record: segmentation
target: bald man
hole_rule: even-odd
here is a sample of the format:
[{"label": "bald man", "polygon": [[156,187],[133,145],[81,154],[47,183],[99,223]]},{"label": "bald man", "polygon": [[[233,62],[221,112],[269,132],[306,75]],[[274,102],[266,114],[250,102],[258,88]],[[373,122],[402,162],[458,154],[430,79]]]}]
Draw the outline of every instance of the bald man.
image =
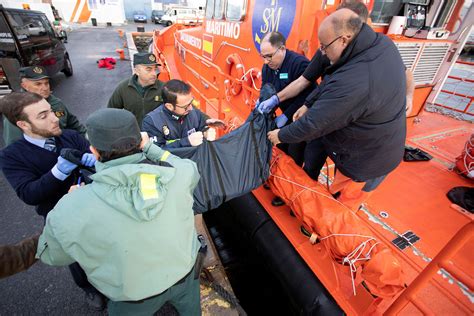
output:
[{"label": "bald man", "polygon": [[390,39],[382,34],[376,33],[359,19],[358,15],[348,9],[340,9],[329,16],[322,22],[318,34],[322,54],[326,56],[330,62],[330,66],[325,69],[326,74],[318,89],[316,101],[303,116],[288,126],[269,132],[268,137],[273,144],[299,142],[303,140],[309,141],[320,138],[329,156],[335,163],[337,173],[330,190],[342,202],[354,209],[358,209],[360,205],[383,180],[387,174],[398,166],[403,156],[406,131],[405,98],[406,100],[405,72],[403,62],[396,47]]}]

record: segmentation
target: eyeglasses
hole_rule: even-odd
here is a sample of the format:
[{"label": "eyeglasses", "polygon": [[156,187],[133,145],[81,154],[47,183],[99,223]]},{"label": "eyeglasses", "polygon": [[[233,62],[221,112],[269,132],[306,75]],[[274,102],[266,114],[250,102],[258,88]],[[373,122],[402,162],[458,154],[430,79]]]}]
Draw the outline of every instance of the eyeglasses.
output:
[{"label": "eyeglasses", "polygon": [[325,52],[329,47],[330,46],[335,42],[342,37],[342,36],[343,35],[339,36],[332,41],[328,44],[327,45],[321,44],[320,45],[320,50],[323,52]]},{"label": "eyeglasses", "polygon": [[259,56],[267,61],[271,61],[274,56],[283,46],[280,46],[280,47],[276,49],[274,53],[266,55],[259,54],[261,55]]},{"label": "eyeglasses", "polygon": [[189,108],[191,105],[192,107],[192,105],[194,101],[194,97],[189,103],[183,106],[182,106],[175,104],[174,106],[185,110]]}]

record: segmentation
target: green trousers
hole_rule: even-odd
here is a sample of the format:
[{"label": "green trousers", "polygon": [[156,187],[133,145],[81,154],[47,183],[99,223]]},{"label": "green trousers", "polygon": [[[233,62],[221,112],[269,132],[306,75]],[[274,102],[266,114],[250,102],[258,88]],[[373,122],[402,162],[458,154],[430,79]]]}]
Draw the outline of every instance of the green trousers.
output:
[{"label": "green trousers", "polygon": [[108,304],[108,314],[111,316],[126,316],[130,315],[137,316],[150,316],[155,314],[166,302],[170,302],[182,316],[201,316],[199,276],[195,279],[194,267],[191,272],[184,280],[184,281],[174,285],[162,293],[147,299],[135,302],[117,301],[119,302],[109,301]]}]

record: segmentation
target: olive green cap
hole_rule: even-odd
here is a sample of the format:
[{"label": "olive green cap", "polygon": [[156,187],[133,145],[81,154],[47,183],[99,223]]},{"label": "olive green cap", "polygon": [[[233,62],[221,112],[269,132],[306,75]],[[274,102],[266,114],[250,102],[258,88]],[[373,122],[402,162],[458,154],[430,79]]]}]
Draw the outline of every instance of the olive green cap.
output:
[{"label": "olive green cap", "polygon": [[87,133],[90,144],[97,149],[108,152],[115,151],[126,151],[136,147],[141,143],[141,139],[140,129],[134,115],[130,112],[123,109],[105,108],[92,113],[88,118],[86,122]]},{"label": "olive green cap", "polygon": [[157,60],[154,54],[150,53],[137,53],[133,55],[133,66],[141,64],[142,65],[159,65],[157,62]]}]

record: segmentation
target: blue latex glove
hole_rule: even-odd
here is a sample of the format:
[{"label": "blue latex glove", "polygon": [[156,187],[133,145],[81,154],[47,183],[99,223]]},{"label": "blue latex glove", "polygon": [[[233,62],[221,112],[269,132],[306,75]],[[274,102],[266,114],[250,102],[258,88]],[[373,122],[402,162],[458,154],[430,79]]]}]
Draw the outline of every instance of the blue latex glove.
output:
[{"label": "blue latex glove", "polygon": [[278,128],[280,128],[282,127],[287,123],[288,119],[286,115],[284,114],[282,114],[280,115],[275,118],[275,122]]},{"label": "blue latex glove", "polygon": [[257,108],[260,113],[268,113],[272,111],[280,102],[278,97],[277,95],[273,95],[272,97],[260,103]]},{"label": "blue latex glove", "polygon": [[67,160],[60,156],[59,155],[56,166],[59,171],[64,174],[69,175],[77,166],[77,165]]},{"label": "blue latex glove", "polygon": [[91,153],[86,153],[82,155],[81,161],[82,165],[88,167],[93,167],[95,164],[96,160],[95,156]]}]

